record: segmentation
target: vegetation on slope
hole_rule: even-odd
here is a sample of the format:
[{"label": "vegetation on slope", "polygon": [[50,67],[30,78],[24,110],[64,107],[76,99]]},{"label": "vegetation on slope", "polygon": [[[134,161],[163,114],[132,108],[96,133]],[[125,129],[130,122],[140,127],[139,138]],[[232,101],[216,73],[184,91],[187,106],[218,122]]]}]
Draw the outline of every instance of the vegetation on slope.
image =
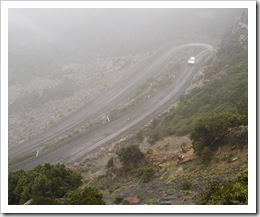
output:
[{"label": "vegetation on slope", "polygon": [[[204,69],[204,73],[202,77],[203,85],[193,89],[187,94],[181,97],[180,103],[167,114],[161,117],[154,119],[150,125],[140,130],[132,140],[133,144],[142,143],[145,137],[151,145],[167,136],[174,135],[179,136],[188,134],[192,142],[194,152],[200,157],[199,161],[193,158],[191,163],[189,159],[174,165],[169,163],[169,168],[164,168],[166,173],[172,175],[167,180],[167,185],[172,184],[175,189],[175,193],[179,191],[178,182],[181,182],[180,186],[185,194],[192,195],[189,199],[193,198],[191,189],[196,186],[196,191],[202,192],[197,199],[197,204],[247,204],[248,191],[247,193],[248,181],[247,172],[243,172],[234,180],[234,176],[245,169],[247,162],[245,154],[241,155],[241,162],[234,163],[238,158],[239,153],[246,153],[242,148],[248,144],[248,96],[247,31],[247,26],[242,17],[224,37],[222,42],[216,53],[216,57],[213,62]],[[120,179],[119,174],[117,178],[118,183],[115,192],[119,193]],[[126,151],[124,159],[135,159],[132,155],[127,156]],[[208,184],[206,190],[198,182]],[[104,178],[102,182],[109,186],[109,181]],[[152,181],[154,185],[159,184],[155,177]],[[156,177],[161,176],[163,181],[162,171],[159,171]],[[174,196],[174,201],[178,201],[177,197]],[[135,167],[140,167],[137,161]],[[173,168],[175,172],[171,173],[169,172]],[[225,153],[221,153],[221,146]],[[160,187],[168,188],[161,184]],[[138,198],[147,197],[142,195]],[[147,150],[145,157],[149,154]],[[189,183],[191,179],[195,182]],[[160,167],[164,167],[161,162]],[[182,174],[180,179],[178,174]],[[203,165],[199,165],[202,161]],[[157,198],[157,202],[161,200]]]},{"label": "vegetation on slope", "polygon": [[[190,137],[193,142],[193,148],[195,152],[199,155],[201,155],[203,151],[206,147],[214,151],[221,144],[226,136],[229,129],[232,128],[237,127],[241,125],[247,125],[247,120],[246,116],[230,114],[231,113],[222,113],[218,114],[214,113],[213,114],[207,115],[196,121],[193,127]],[[242,146],[246,144],[242,142],[247,142],[247,134],[242,134],[241,138]]]},{"label": "vegetation on slope", "polygon": [[248,81],[247,74],[247,68],[242,61],[243,67],[237,68],[237,70],[229,75],[221,78],[217,78],[209,82],[203,87],[194,89],[188,94],[184,96],[180,99],[180,103],[177,107],[172,109],[171,113],[161,120],[155,119],[150,127],[146,129],[145,135],[149,137],[151,143],[152,143],[168,135],[184,135],[191,132],[193,124],[198,120],[204,117],[220,114],[233,115],[237,115],[243,117],[247,117],[247,85]]},{"label": "vegetation on slope", "polygon": [[155,119],[150,126],[143,130],[143,134],[149,138],[149,142],[152,143],[165,137],[173,134],[178,136],[185,135],[194,131],[197,125],[200,125],[200,122],[210,121],[211,117],[223,117],[227,118],[229,120],[234,119],[241,120],[227,127],[235,127],[241,125],[247,125],[248,105],[248,84],[247,43],[244,38],[245,30],[237,27],[235,33],[230,33],[225,36],[216,54],[216,59],[204,71],[204,85],[193,89],[187,94],[181,97],[179,105],[171,110],[169,114],[161,118]]},{"label": "vegetation on slope", "polygon": [[[51,204],[56,205],[63,203],[58,200],[65,197],[65,204],[104,204],[104,202],[101,195],[96,188],[87,187],[82,190],[77,188],[82,185],[82,176],[79,174],[67,168],[63,164],[51,165],[47,163],[46,164],[37,166],[32,170],[25,171],[21,170],[14,172],[9,172],[8,183],[8,201],[9,205],[18,204],[23,204],[29,200],[33,199],[30,204],[34,205],[39,204],[37,205]],[[89,195],[89,198],[84,197],[84,195]]]},{"label": "vegetation on slope", "polygon": [[156,167],[149,162],[145,156],[145,155],[140,149],[138,145],[133,144],[128,146],[118,149],[116,153],[119,160],[122,165],[118,166],[119,165],[114,165],[114,160],[116,160],[112,157],[107,163],[108,174],[109,174],[113,173],[117,175],[126,177],[130,175],[131,176],[133,175],[137,180],[137,182],[146,183],[144,182],[149,182],[152,178],[156,171]]},{"label": "vegetation on slope", "polygon": [[[180,99],[179,105],[172,109],[169,114],[154,120],[151,125],[139,131],[132,145],[119,148],[116,153],[120,163],[116,162],[116,158],[111,158],[107,163],[107,170],[106,174],[90,181],[103,191],[110,196],[110,203],[123,204],[124,197],[135,192],[142,203],[153,204],[164,204],[166,200],[172,200],[170,204],[177,203],[182,204],[189,200],[194,204],[194,195],[199,197],[195,198],[197,204],[248,204],[248,178],[247,170],[234,179],[234,176],[245,170],[247,166],[247,161],[243,147],[247,145],[248,88],[247,65],[247,49],[246,30],[241,19],[224,38],[216,54],[216,58],[203,74],[204,86],[195,88]],[[80,175],[67,169],[62,165],[53,166],[46,164],[38,167],[31,171],[19,171],[9,174],[9,204],[22,204],[32,198],[31,204],[105,204],[102,194],[95,188],[89,186],[82,189],[77,188],[82,184]],[[152,144],[169,135],[188,135],[189,135],[193,145],[193,149],[200,159],[183,159],[182,157],[187,150],[179,154],[169,153],[165,156],[157,154],[160,158],[156,165],[155,150],[143,153],[137,144],[141,144],[144,138],[148,136],[148,142]],[[214,153],[220,146],[223,147],[222,154]],[[241,160],[235,161],[242,149]],[[154,161],[150,162],[147,156],[153,157]],[[56,198],[64,198],[63,203]],[[163,145],[166,149],[169,144]],[[176,155],[179,159],[175,160]],[[231,155],[235,153],[236,157]]]},{"label": "vegetation on slope", "polygon": [[205,189],[198,197],[197,204],[200,205],[244,205],[248,204],[248,173],[247,171],[240,174],[239,175],[235,180],[226,182],[216,180],[208,184],[208,185]]}]

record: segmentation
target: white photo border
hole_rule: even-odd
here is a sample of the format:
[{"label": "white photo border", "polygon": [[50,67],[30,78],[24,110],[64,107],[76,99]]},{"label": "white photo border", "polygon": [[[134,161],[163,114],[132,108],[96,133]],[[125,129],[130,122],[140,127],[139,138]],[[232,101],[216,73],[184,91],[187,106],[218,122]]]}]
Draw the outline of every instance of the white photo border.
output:
[{"label": "white photo border", "polygon": [[[1,213],[256,213],[256,2],[254,1],[2,1],[1,4]],[[194,205],[169,205],[171,206],[157,205],[146,206],[142,205],[128,206],[105,205],[101,206],[97,205],[93,206],[89,205],[84,206],[74,205],[48,206],[38,206],[8,205],[8,9],[10,8],[248,8],[248,36],[249,40],[248,59],[251,62],[248,65],[248,82],[251,82],[248,86],[248,111],[250,111],[248,115],[248,169],[249,173],[248,198],[248,205],[236,205],[235,207],[231,205],[213,205],[200,206]]]}]

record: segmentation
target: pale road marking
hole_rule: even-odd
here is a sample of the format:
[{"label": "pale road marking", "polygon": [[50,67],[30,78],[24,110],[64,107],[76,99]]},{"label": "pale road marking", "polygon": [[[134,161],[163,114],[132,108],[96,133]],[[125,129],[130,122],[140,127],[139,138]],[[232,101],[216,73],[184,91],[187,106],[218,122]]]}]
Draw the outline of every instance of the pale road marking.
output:
[{"label": "pale road marking", "polygon": [[39,151],[39,149],[36,154],[36,157],[38,157]]}]

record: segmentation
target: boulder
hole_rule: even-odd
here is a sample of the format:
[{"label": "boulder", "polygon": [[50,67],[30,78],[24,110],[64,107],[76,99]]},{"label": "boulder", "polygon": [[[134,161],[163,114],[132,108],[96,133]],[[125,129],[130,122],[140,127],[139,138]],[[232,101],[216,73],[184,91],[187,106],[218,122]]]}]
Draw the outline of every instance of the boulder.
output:
[{"label": "boulder", "polygon": [[121,169],[122,168],[122,164],[117,156],[113,158],[113,163],[114,167],[118,168],[116,169]]},{"label": "boulder", "polygon": [[110,153],[114,152],[114,147],[112,146],[108,148],[108,152]]},{"label": "boulder", "polygon": [[22,205],[30,205],[32,201],[32,199],[29,200]]},{"label": "boulder", "polygon": [[125,198],[122,203],[122,205],[134,205],[139,203],[140,202],[138,198],[136,197],[127,197],[129,198]]},{"label": "boulder", "polygon": [[236,157],[232,159],[232,162],[236,161],[238,158],[239,157]]},{"label": "boulder", "polygon": [[179,176],[177,175],[183,174],[184,170],[183,172],[183,167],[179,167],[176,171],[174,175],[175,176]]}]

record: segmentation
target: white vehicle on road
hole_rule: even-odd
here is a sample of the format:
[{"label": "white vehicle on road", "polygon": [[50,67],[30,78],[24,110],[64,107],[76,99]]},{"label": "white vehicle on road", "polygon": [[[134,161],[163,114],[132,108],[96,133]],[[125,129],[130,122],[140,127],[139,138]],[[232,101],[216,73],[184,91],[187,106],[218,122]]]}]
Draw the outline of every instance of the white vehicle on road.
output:
[{"label": "white vehicle on road", "polygon": [[189,61],[188,59],[188,64],[193,65],[195,64],[195,57],[190,57]]}]

